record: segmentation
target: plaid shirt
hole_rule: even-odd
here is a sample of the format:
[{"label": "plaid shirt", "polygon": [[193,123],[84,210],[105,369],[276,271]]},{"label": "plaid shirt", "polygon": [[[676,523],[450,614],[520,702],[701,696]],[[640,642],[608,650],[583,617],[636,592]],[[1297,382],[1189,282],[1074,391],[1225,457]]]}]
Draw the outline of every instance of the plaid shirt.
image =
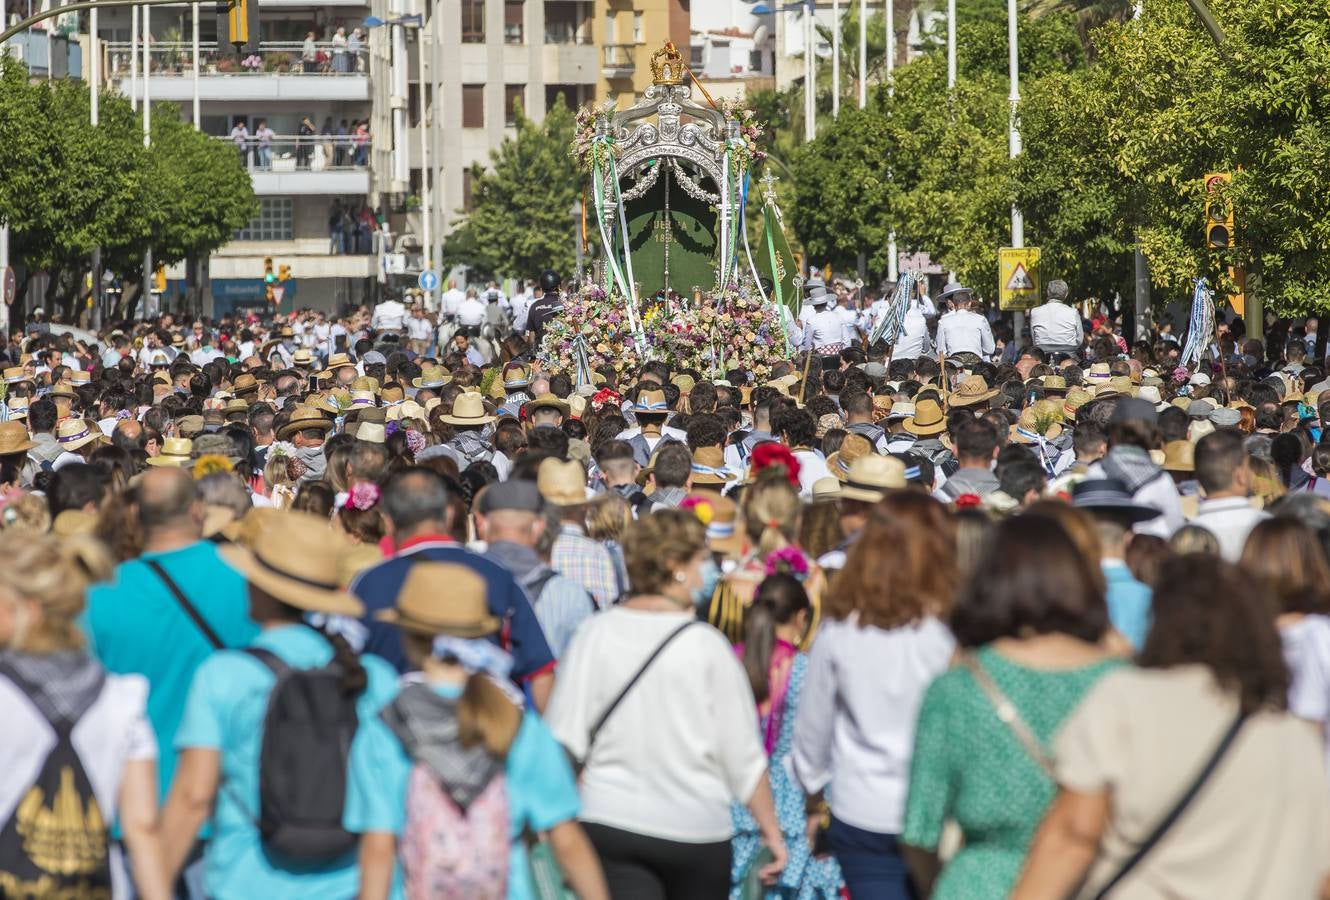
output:
[{"label": "plaid shirt", "polygon": [[617,573],[617,569],[609,550],[601,543],[585,535],[584,530],[574,524],[564,523],[552,549],[551,566],[563,576],[579,583],[591,594],[599,607],[603,609],[613,604],[626,590],[626,585],[621,585]]}]

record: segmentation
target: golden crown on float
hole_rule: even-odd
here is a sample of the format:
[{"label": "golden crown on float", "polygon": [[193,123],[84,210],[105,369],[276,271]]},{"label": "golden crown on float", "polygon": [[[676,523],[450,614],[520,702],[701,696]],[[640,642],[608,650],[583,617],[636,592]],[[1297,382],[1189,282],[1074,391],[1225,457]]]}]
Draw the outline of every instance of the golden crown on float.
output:
[{"label": "golden crown on float", "polygon": [[685,68],[682,56],[672,41],[667,41],[663,47],[650,57],[650,66],[653,77],[653,83],[657,85],[678,85],[683,83]]}]

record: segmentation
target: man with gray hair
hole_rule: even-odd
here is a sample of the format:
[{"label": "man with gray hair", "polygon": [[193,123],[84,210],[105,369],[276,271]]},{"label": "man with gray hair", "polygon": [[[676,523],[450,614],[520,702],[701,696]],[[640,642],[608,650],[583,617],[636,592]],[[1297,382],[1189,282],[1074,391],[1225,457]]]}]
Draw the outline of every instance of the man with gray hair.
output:
[{"label": "man with gray hair", "polygon": [[1083,324],[1079,312],[1067,303],[1069,288],[1065,281],[1058,279],[1048,283],[1046,294],[1049,301],[1030,312],[1031,336],[1035,347],[1046,353],[1060,352],[1076,355],[1081,352],[1084,342]]}]

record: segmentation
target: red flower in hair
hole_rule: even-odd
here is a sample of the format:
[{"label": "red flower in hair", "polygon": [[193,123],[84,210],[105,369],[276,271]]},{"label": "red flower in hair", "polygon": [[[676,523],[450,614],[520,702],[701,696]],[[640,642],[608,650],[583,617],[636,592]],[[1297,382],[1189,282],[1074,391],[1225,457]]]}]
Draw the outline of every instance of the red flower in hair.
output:
[{"label": "red flower in hair", "polygon": [[782,444],[771,442],[757,444],[751,455],[751,466],[754,476],[769,467],[780,466],[784,468],[787,479],[796,490],[800,488],[799,476],[800,470],[800,463],[790,450]]},{"label": "red flower in hair", "polygon": [[982,500],[978,495],[970,493],[960,495],[955,499],[954,504],[957,509],[961,509],[981,506]]}]

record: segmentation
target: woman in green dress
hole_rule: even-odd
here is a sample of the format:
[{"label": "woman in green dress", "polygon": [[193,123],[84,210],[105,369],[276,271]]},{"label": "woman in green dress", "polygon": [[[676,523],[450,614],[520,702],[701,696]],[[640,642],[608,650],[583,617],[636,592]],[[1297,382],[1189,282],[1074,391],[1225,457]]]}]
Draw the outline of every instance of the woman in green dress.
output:
[{"label": "woman in green dress", "polygon": [[[1055,791],[1048,749],[1059,726],[1098,679],[1119,664],[1100,647],[1109,624],[1100,578],[1058,520],[1025,514],[995,526],[952,613],[950,625],[961,649],[955,666],[934,681],[925,696],[918,721],[902,839],[919,894],[939,900],[995,900],[1007,897],[1019,875],[1029,846]],[[965,844],[943,869],[937,853],[946,819],[957,821]],[[997,712],[1000,705],[1015,713],[1006,723]]]}]

